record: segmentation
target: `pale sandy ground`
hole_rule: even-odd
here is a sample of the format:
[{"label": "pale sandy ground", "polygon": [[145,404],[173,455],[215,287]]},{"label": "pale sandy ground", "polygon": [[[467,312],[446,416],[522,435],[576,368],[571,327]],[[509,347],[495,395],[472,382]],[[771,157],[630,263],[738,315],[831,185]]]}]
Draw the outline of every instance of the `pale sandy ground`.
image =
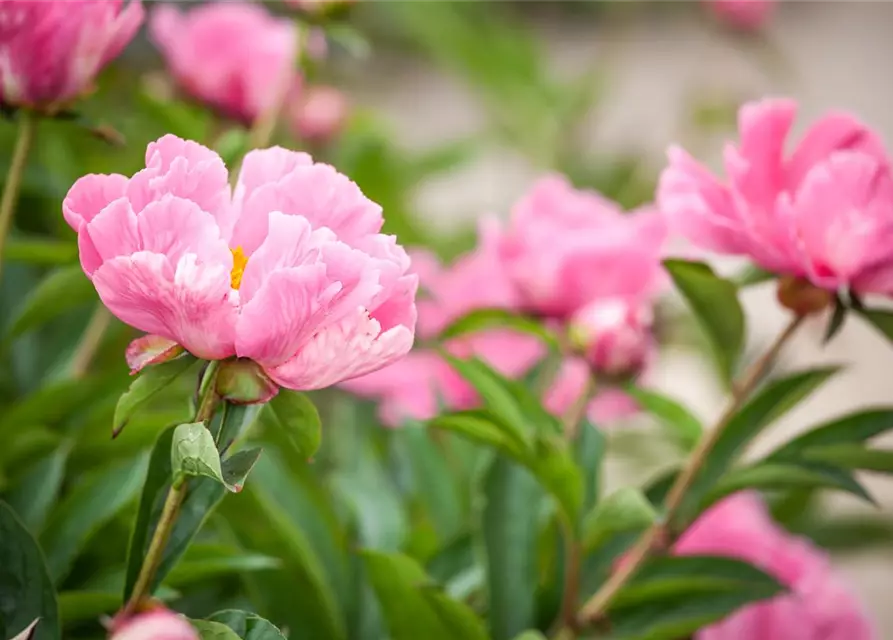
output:
[{"label": "pale sandy ground", "polygon": [[[623,148],[629,144],[647,151],[657,167],[667,144],[684,136],[683,99],[691,89],[701,87],[750,98],[770,94],[794,96],[803,103],[801,124],[830,106],[851,109],[878,128],[893,148],[893,3],[840,1],[815,3],[793,2],[784,6],[768,32],[788,62],[789,74],[768,73],[764,62],[745,52],[724,34],[705,25],[697,11],[659,20],[640,21],[609,30],[590,24],[543,21],[537,27],[557,73],[570,76],[586,68],[598,56],[609,55],[615,60],[611,93],[597,120],[594,116],[586,134],[598,148]],[[483,117],[473,94],[454,78],[432,73],[431,68],[408,60],[372,60],[352,90],[357,101],[380,110],[399,130],[405,145],[420,148],[472,134],[483,126]],[[820,348],[818,325],[803,331],[787,351],[786,367],[805,367],[827,362],[846,363],[849,368],[806,403],[788,415],[756,448],[761,450],[824,417],[870,405],[893,404],[893,347],[857,321],[851,321],[829,347]],[[418,213],[445,231],[468,220],[457,219],[457,212],[503,212],[536,173],[526,160],[512,151],[494,149],[460,172],[424,186],[418,196]],[[690,354],[666,353],[659,364],[654,383],[687,401],[705,420],[717,414],[724,400],[701,360]],[[879,623],[882,638],[893,638],[893,609],[888,605],[893,584],[893,554],[874,552],[837,559],[842,572],[848,576]],[[763,287],[746,293],[750,345],[756,346],[771,339],[784,323],[784,314],[775,306],[771,289]],[[888,511],[893,512],[893,483],[883,478],[869,478],[867,482]],[[852,499],[836,497],[828,501],[830,509],[859,509]]]}]

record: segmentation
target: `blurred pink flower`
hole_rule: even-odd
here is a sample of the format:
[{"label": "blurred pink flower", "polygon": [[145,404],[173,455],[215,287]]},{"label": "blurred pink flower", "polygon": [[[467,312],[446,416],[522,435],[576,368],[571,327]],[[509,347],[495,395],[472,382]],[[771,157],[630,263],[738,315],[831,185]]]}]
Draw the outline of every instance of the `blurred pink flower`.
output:
[{"label": "blurred pink flower", "polygon": [[[592,373],[589,364],[581,358],[569,358],[564,361],[554,382],[545,395],[544,406],[553,414],[561,416],[573,406],[584,391],[587,378]],[[594,424],[600,427],[608,426],[636,414],[639,410],[639,406],[632,397],[615,387],[608,386],[598,389],[595,396],[587,407],[586,416]]]},{"label": "blurred pink flower", "polygon": [[651,351],[655,349],[652,328],[654,316],[651,301],[632,301],[621,298],[610,298],[589,303],[573,315],[569,323],[569,337],[574,346],[581,351],[590,366],[595,372],[609,377],[633,375],[641,372]]},{"label": "blurred pink flower", "polygon": [[[227,171],[219,155],[199,144],[168,135],[147,146],[146,168],[130,178],[117,174],[84,176],[73,185],[62,206],[65,219],[78,233],[81,264],[105,304],[121,321],[170,341],[207,360],[235,356],[253,360],[279,385],[294,389],[317,389],[376,370],[407,354],[412,344],[416,317],[415,296],[418,277],[408,274],[410,259],[394,237],[379,234],[383,221],[380,207],[366,198],[355,184],[326,164],[314,164],[310,156],[276,147],[247,153],[232,196]],[[164,350],[156,341],[147,341],[156,355]]]},{"label": "blurred pink flower", "polygon": [[860,640],[872,640],[877,637],[870,622],[856,597],[836,575],[826,555],[805,540],[790,535],[772,521],[759,497],[752,493],[739,493],[725,499],[705,512],[683,535],[674,548],[678,554],[712,554],[734,557],[750,562],[773,576],[789,588],[791,593],[742,608],[724,620],[702,630],[695,635],[696,640]]},{"label": "blurred pink flower", "polygon": [[111,640],[199,640],[199,635],[189,622],[183,617],[163,608],[155,608],[155,609],[120,620],[115,620],[112,625]]},{"label": "blurred pink flower", "polygon": [[762,27],[768,20],[775,7],[777,0],[704,0],[717,18],[735,27],[746,30],[753,30]]},{"label": "blurred pink flower", "polygon": [[[418,333],[421,338],[434,338],[453,321],[475,309],[484,308],[517,308],[517,293],[507,278],[501,263],[487,246],[482,246],[445,268],[429,252],[412,253],[412,269],[418,274],[423,291],[417,302],[419,312]],[[398,426],[406,419],[424,420],[434,417],[442,408],[457,409],[470,408],[478,402],[472,387],[460,377],[442,357],[432,350],[422,348],[414,352],[396,364],[369,375],[349,381],[343,386],[351,392],[379,400],[379,416],[387,426]],[[451,340],[444,346],[451,354],[463,358],[477,356],[505,375],[512,377],[526,373],[544,354],[544,348],[536,338],[507,330],[494,329]]]},{"label": "blurred pink flower", "polygon": [[88,91],[97,75],[111,60],[118,56],[135,35],[143,20],[144,10],[140,0],[133,0],[125,5],[124,0],[79,0],[75,2],[20,0],[0,0],[0,104],[55,110]]},{"label": "blurred pink flower", "polygon": [[658,203],[674,228],[699,246],[721,253],[747,256],[769,271],[806,278],[816,286],[830,290],[850,286],[862,293],[893,293],[893,185],[888,156],[877,134],[847,114],[828,113],[810,127],[792,153],[784,154],[784,143],[797,111],[795,103],[789,100],[765,100],[744,105],[739,112],[740,146],[728,145],[724,151],[727,182],[722,182],[678,147],[669,149],[669,166],[663,171],[658,188]]},{"label": "blurred pink flower", "polygon": [[327,141],[336,136],[344,128],[349,112],[349,106],[348,101],[343,92],[334,87],[318,85],[319,86],[306,86],[297,92],[297,96],[292,102],[290,112],[290,122],[292,130],[297,138],[319,144]]},{"label": "blurred pink flower", "polygon": [[661,248],[667,234],[663,218],[652,210],[626,214],[616,205],[595,192],[576,190],[561,176],[550,176],[539,180],[514,208],[509,226],[504,230],[491,224],[483,242],[493,244],[520,294],[523,308],[538,315],[566,320],[575,312],[593,300],[609,298],[648,299],[662,286],[666,277],[660,262]]},{"label": "blurred pink flower", "polygon": [[228,117],[249,124],[275,105],[293,83],[299,43],[296,28],[291,20],[273,17],[262,5],[236,1],[198,5],[184,13],[172,5],[159,5],[150,17],[150,35],[165,58],[173,76],[185,91],[215,108]]}]

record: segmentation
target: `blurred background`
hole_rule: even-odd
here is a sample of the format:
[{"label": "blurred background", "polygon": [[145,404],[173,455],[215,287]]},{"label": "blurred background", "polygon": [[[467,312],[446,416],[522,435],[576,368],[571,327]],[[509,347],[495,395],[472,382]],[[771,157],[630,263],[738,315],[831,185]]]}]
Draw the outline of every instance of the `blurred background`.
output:
[{"label": "blurred background", "polygon": [[[676,141],[715,166],[724,140],[735,136],[735,112],[740,102],[769,95],[791,96],[802,106],[795,132],[828,108],[850,110],[873,127],[893,146],[893,88],[887,64],[893,57],[893,2],[781,2],[760,28],[744,30],[720,19],[706,2],[359,2],[346,16],[324,26],[327,54],[310,64],[309,83],[331,85],[345,94],[350,111],[341,131],[325,141],[292,141],[284,123],[278,142],[311,149],[354,179],[385,211],[387,228],[407,244],[430,246],[447,259],[472,246],[476,221],[484,214],[507,216],[512,204],[539,174],[552,170],[567,174],[577,186],[596,188],[630,208],[649,202],[667,145]],[[9,252],[42,249],[43,265],[15,264],[0,291],[0,309],[35,284],[43,270],[72,259],[75,244],[59,213],[59,203],[72,182],[86,171],[131,173],[141,166],[145,143],[167,132],[206,141],[214,125],[200,107],[175,101],[159,75],[161,59],[143,36],[102,77],[100,90],[82,106],[83,121],[113,126],[128,142],[115,148],[64,122],[45,123],[27,177],[19,216],[19,232]],[[883,338],[853,317],[829,346],[821,347],[822,321],[802,332],[786,352],[779,371],[828,362],[846,364],[846,371],[782,420],[754,450],[757,454],[805,427],[856,408],[891,403],[893,352]],[[893,612],[887,604],[893,583],[893,487],[888,478],[871,477],[864,480],[882,505],[882,512],[872,511],[848,496],[824,496],[816,509],[828,519],[822,527],[788,523],[833,551],[837,562],[878,622],[882,638],[893,637]],[[648,384],[683,400],[707,421],[719,412],[724,396],[688,320],[670,302],[667,313],[666,344]],[[65,336],[78,334],[92,311],[91,289],[63,300],[68,313],[17,340],[9,358],[41,370],[12,369],[17,394],[40,388],[65,349]],[[620,425],[612,435],[621,455],[612,457],[609,484],[643,480],[679,453],[625,439]],[[771,285],[757,285],[745,291],[750,346],[755,353],[785,322]],[[147,446],[158,430],[139,436],[126,432],[114,446],[97,425],[93,448],[81,449],[74,468],[88,469],[104,457]],[[104,344],[103,357],[109,371],[123,372],[122,346],[131,334],[117,325]],[[0,123],[0,149],[11,149],[13,127]],[[742,265],[726,260],[718,268],[731,274]],[[282,3],[267,3],[274,12],[294,15]],[[0,153],[0,172],[9,160],[7,151]]]}]

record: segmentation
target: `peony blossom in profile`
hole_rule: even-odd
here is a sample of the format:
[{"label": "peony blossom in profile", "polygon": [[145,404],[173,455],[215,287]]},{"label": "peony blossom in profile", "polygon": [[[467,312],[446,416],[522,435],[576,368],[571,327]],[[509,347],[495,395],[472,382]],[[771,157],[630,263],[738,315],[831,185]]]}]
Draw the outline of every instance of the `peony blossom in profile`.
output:
[{"label": "peony blossom in profile", "polygon": [[518,289],[522,307],[525,311],[544,317],[566,321],[576,312],[594,300],[617,298],[632,300],[651,297],[664,284],[665,276],[658,257],[666,236],[663,218],[655,211],[624,213],[616,204],[593,192],[574,189],[562,176],[549,176],[538,181],[513,209],[509,226],[504,229],[492,224],[484,241],[493,244],[514,286]]},{"label": "peony blossom in profile", "polygon": [[[417,277],[409,274],[410,259],[394,237],[379,234],[383,222],[381,208],[364,196],[355,184],[328,165],[314,163],[309,155],[276,147],[247,153],[232,194],[226,168],[218,155],[200,144],[168,135],[148,145],[145,169],[133,175],[88,175],[75,182],[63,204],[64,219],[77,231],[81,264],[106,307],[122,321],[153,336],[141,344],[159,354],[166,345],[178,345],[202,359],[246,358],[258,364],[276,384],[293,389],[317,389],[379,369],[405,355],[413,344]],[[146,363],[136,354],[130,359],[134,370]]]},{"label": "peony blossom in profile", "polygon": [[720,253],[747,256],[765,270],[807,280],[817,287],[833,291],[846,286],[860,293],[893,293],[893,182],[888,155],[877,135],[850,115],[830,112],[812,124],[797,144],[786,152],[785,144],[797,110],[794,101],[775,99],[745,104],[739,112],[740,144],[725,147],[723,179],[716,176],[677,146],[669,150],[669,164],[661,176],[656,200],[673,228],[700,247]]},{"label": "peony blossom in profile", "polygon": [[755,30],[764,26],[774,11],[777,0],[704,0],[706,4],[716,18],[736,28],[744,30]]},{"label": "peony blossom in profile", "polygon": [[320,85],[302,87],[292,101],[289,110],[289,118],[292,131],[297,138],[317,144],[325,143],[340,133],[346,122],[349,112],[348,100],[342,91],[334,87]]},{"label": "peony blossom in profile", "polygon": [[31,108],[52,112],[64,107],[92,88],[96,76],[109,62],[120,54],[136,33],[145,17],[141,0],[79,0],[70,2],[23,0],[0,0],[0,103],[10,106]]},{"label": "peony blossom in profile", "polygon": [[199,640],[199,634],[185,618],[161,607],[113,622],[110,636],[111,640]]},{"label": "peony blossom in profile", "polygon": [[161,5],[153,10],[149,23],[151,37],[162,53],[175,80],[185,92],[213,107],[226,116],[247,124],[252,123],[262,114],[273,108],[294,82],[299,40],[294,21],[273,17],[261,4],[235,1],[199,5],[183,11],[173,5]]},{"label": "peony blossom in profile", "polygon": [[[517,293],[508,279],[497,256],[485,245],[457,260],[453,265],[444,268],[432,254],[421,252],[412,254],[413,269],[419,276],[423,291],[417,302],[419,314],[418,334],[421,339],[433,339],[452,322],[473,310],[483,308],[516,309],[518,302]],[[399,426],[407,419],[425,420],[436,416],[444,406],[455,410],[473,407],[477,402],[476,393],[434,349],[420,348],[391,366],[369,375],[349,381],[343,386],[351,392],[379,400],[379,417],[387,426]],[[512,377],[524,374],[544,355],[545,350],[536,338],[508,330],[494,329],[450,340],[443,348],[459,358],[477,356],[505,375]]]},{"label": "peony blossom in profile", "polygon": [[753,493],[739,493],[725,499],[705,512],[683,535],[674,548],[677,554],[708,554],[728,556],[748,561],[773,576],[791,591],[767,601],[747,605],[722,621],[698,631],[693,637],[697,640],[875,640],[877,636],[870,621],[856,597],[835,573],[827,555],[805,540],[792,536],[773,522],[759,497]]}]

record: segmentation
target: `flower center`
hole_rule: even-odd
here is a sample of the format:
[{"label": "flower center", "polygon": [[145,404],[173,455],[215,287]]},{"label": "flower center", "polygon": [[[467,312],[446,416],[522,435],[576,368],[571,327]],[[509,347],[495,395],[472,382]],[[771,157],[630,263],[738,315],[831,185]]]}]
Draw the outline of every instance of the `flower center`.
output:
[{"label": "flower center", "polygon": [[233,257],[233,267],[231,273],[231,284],[232,288],[238,290],[240,287],[244,271],[248,261],[248,258],[245,254],[241,246],[231,249]]}]

